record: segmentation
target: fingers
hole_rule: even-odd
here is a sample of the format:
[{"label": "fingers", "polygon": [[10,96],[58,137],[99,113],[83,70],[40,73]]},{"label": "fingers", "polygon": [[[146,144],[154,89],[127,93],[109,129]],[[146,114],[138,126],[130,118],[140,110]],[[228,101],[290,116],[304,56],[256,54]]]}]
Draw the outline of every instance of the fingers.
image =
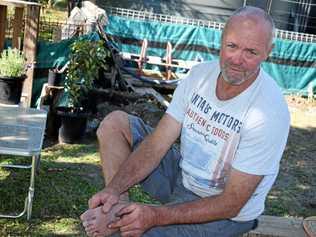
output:
[{"label": "fingers", "polygon": [[129,204],[131,205],[128,205],[120,209],[116,214],[116,216],[120,217],[124,215],[128,214],[134,211],[136,207],[137,206],[133,204]]},{"label": "fingers", "polygon": [[102,204],[100,194],[98,193],[94,195],[89,199],[88,203],[89,207],[89,209],[91,209],[95,208]]},{"label": "fingers", "polygon": [[99,192],[91,197],[88,202],[89,208],[89,209],[93,209],[101,205],[103,205],[102,210],[104,213],[105,214],[109,212],[113,205],[117,204],[119,200],[119,195],[116,194],[116,193],[103,190],[104,191]]},{"label": "fingers", "polygon": [[113,205],[117,204],[119,200],[120,199],[116,198],[110,197],[112,198],[108,198],[106,201],[105,200],[102,208],[102,212],[105,214],[109,212]]},{"label": "fingers", "polygon": [[110,223],[108,226],[109,228],[113,229],[118,228],[126,230],[130,229],[129,225],[133,223],[135,218],[132,214],[126,214],[119,219]]}]

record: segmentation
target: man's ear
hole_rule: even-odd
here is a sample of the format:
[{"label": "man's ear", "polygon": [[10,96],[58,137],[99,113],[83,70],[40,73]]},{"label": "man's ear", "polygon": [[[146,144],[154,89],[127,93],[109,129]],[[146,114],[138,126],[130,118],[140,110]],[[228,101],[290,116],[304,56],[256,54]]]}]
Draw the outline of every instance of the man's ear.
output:
[{"label": "man's ear", "polygon": [[275,45],[276,44],[272,43],[267,52],[267,54],[265,60],[268,58],[273,49]]}]

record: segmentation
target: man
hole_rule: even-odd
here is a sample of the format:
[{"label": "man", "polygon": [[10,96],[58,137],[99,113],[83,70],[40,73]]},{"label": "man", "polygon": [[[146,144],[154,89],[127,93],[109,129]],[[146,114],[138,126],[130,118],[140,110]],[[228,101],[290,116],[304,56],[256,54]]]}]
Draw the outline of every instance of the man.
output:
[{"label": "man", "polygon": [[[189,74],[176,89],[171,104],[153,132],[139,119],[122,112],[113,112],[104,119],[97,133],[100,144],[101,160],[106,183],[106,187],[89,200],[89,209],[81,216],[86,232],[91,236],[106,236],[119,229],[121,236],[237,236],[250,230],[255,226],[257,217],[263,212],[265,198],[278,174],[279,164],[287,139],[289,128],[289,115],[287,106],[277,85],[259,66],[266,59],[273,48],[274,25],[271,19],[263,10],[253,7],[245,7],[238,10],[230,17],[223,31],[219,61],[202,63],[192,68]],[[139,182],[144,189],[163,204],[158,206],[127,202],[127,190]],[[170,146],[181,136],[180,153]]]}]

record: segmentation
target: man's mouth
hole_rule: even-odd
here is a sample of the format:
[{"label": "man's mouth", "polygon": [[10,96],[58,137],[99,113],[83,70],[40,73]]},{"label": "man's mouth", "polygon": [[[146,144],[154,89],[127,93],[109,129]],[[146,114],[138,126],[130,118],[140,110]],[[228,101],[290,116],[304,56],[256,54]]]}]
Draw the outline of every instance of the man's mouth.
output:
[{"label": "man's mouth", "polygon": [[229,66],[228,65],[228,69],[232,71],[241,73],[245,71],[243,70],[242,69]]}]

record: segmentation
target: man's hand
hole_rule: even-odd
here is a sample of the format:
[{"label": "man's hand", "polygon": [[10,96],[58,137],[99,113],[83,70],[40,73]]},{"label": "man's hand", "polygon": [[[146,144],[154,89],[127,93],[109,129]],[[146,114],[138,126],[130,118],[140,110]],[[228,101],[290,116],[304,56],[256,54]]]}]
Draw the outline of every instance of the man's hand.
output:
[{"label": "man's hand", "polygon": [[121,209],[116,215],[117,216],[121,217],[119,220],[114,222],[109,225],[109,228],[120,228],[121,236],[124,237],[128,236],[129,237],[138,237],[142,235],[146,231],[155,225],[156,215],[156,211],[155,207],[133,203]]},{"label": "man's hand", "polygon": [[97,207],[101,205],[103,205],[102,210],[104,213],[108,213],[113,205],[117,204],[119,201],[119,197],[120,197],[119,193],[115,191],[112,189],[105,188],[105,189],[97,193],[90,198],[88,202],[90,210]]}]

